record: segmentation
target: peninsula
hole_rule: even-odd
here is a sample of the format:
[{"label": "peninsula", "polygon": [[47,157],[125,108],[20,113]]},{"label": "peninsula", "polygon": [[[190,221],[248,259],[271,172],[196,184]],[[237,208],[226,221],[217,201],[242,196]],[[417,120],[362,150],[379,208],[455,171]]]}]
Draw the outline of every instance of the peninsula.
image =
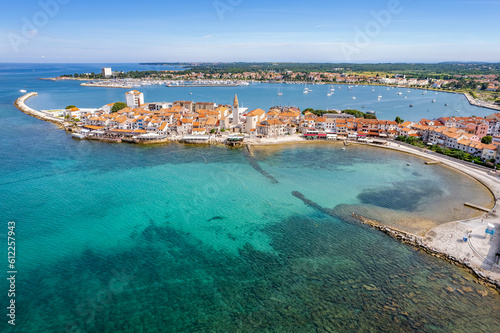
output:
[{"label": "peninsula", "polygon": [[[295,107],[273,107],[267,112],[261,109],[251,110],[240,108],[238,98],[234,97],[233,105],[218,105],[214,103],[185,101],[145,103],[143,94],[135,89],[125,94],[126,103],[111,103],[97,109],[81,109],[74,106],[61,110],[37,111],[27,106],[24,101],[38,93],[29,93],[16,100],[15,106],[25,113],[43,120],[52,122],[71,131],[74,138],[115,142],[148,143],[174,142],[224,144],[232,146],[246,144],[251,155],[251,145],[278,144],[297,142],[340,141],[346,144],[363,144],[392,149],[421,156],[427,160],[427,164],[442,164],[471,176],[489,188],[494,198],[500,197],[500,180],[496,172],[491,173],[500,162],[500,112],[484,117],[441,117],[433,120],[423,119],[417,122],[377,119],[373,115],[354,110],[301,110]],[[485,208],[470,204],[477,212],[478,218],[439,226],[419,235],[369,219],[354,213],[352,217],[437,256],[442,256],[458,264],[471,269],[482,281],[500,287],[500,267],[497,262],[500,245],[497,238],[492,241],[483,242],[470,237],[475,234],[481,237],[485,229],[493,234],[500,221],[496,215],[496,207]],[[469,239],[457,245],[456,237]]]}]

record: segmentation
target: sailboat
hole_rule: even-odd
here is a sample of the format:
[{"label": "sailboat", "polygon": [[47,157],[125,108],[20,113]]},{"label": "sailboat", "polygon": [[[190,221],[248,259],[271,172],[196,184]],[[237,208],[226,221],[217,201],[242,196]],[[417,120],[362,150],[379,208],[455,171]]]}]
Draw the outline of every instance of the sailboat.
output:
[{"label": "sailboat", "polygon": [[306,83],[303,91],[304,94],[308,94],[309,92],[309,88],[308,90],[307,85]]},{"label": "sailboat", "polygon": [[278,96],[282,96],[283,95],[281,91],[280,92],[280,88],[278,88],[278,93],[277,94]]}]

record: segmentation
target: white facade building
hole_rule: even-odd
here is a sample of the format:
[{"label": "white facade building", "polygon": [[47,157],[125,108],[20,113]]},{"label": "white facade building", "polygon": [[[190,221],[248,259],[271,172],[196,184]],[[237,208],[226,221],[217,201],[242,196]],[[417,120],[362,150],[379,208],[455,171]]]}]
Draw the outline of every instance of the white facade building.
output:
[{"label": "white facade building", "polygon": [[128,92],[125,95],[126,99],[126,103],[129,108],[136,108],[143,104],[144,104],[144,94],[136,90],[133,90]]},{"label": "white facade building", "polygon": [[102,68],[102,74],[104,78],[108,78],[112,76],[112,69],[110,68]]}]

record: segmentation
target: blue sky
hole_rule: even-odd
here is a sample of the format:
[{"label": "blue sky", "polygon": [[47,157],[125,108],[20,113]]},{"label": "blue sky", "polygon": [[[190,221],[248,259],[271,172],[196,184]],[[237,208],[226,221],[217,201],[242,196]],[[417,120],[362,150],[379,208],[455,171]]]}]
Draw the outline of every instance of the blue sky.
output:
[{"label": "blue sky", "polygon": [[500,36],[498,27],[500,0],[480,1],[444,0],[377,0],[339,1],[295,0],[281,1],[241,0],[129,1],[26,0],[4,2],[0,19],[0,62],[190,62],[215,61],[384,62],[500,61]]}]

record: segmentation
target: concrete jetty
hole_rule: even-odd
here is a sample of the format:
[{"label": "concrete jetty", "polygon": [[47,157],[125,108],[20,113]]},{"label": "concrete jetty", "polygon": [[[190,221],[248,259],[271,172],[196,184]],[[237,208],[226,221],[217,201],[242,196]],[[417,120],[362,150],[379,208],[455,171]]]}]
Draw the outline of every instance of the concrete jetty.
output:
[{"label": "concrete jetty", "polygon": [[253,150],[252,149],[250,145],[248,143],[246,146],[248,151],[250,155],[250,156],[254,156]]},{"label": "concrete jetty", "polygon": [[468,93],[464,93],[464,95],[468,101],[469,103],[469,104],[480,107],[487,108],[494,110],[500,111],[500,106],[493,104],[485,102],[479,102]]},{"label": "concrete jetty", "polygon": [[465,202],[464,205],[468,207],[473,208],[477,210],[483,211],[488,213],[492,211],[492,210],[478,205],[467,202]]},{"label": "concrete jetty", "polygon": [[54,123],[59,126],[64,128],[64,120],[60,118],[54,117],[40,111],[35,110],[26,105],[25,102],[28,98],[38,95],[38,92],[30,92],[20,97],[16,100],[14,104],[16,108],[25,113],[29,115],[38,119]]}]

